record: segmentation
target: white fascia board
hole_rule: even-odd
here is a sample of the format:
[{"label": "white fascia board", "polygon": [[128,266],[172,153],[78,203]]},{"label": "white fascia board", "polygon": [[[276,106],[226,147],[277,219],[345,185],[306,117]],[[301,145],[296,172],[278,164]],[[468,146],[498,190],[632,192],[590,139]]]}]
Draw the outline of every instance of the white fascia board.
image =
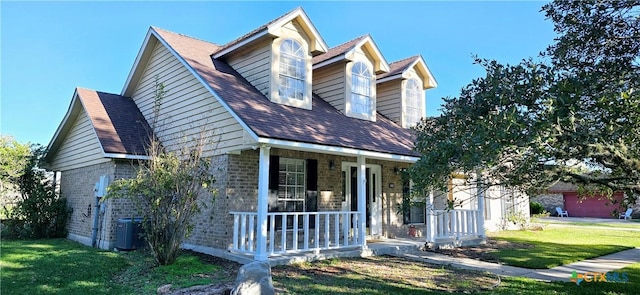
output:
[{"label": "white fascia board", "polygon": [[324,52],[328,52],[328,46],[311,21],[306,14],[302,9],[303,8],[297,7],[293,12],[277,21],[269,25],[269,31],[271,32],[278,29],[283,26],[290,21],[291,21],[297,17],[301,17],[311,32],[314,36],[319,42],[322,48],[319,48]]},{"label": "white fascia board", "polygon": [[369,42],[373,46],[371,46],[375,52],[374,53],[378,56],[381,70],[388,72],[390,71],[390,67],[385,58],[380,51],[374,40],[370,36],[366,36],[366,37],[353,47],[347,54],[347,56],[350,56],[354,52],[356,48],[358,48],[362,47],[365,43]]},{"label": "white fascia board", "polygon": [[153,28],[150,27],[146,35],[142,45],[137,55],[133,65],[129,73],[124,85],[123,90],[122,88],[120,95],[125,97],[125,93],[130,84],[135,72],[138,67],[145,50],[147,49],[148,43],[152,34],[151,31],[152,33]]},{"label": "white fascia board", "polygon": [[231,52],[252,42],[257,39],[261,38],[269,33],[269,29],[265,29],[259,32],[258,32],[252,36],[241,41],[221,51],[217,52],[213,55],[213,58],[217,59]]},{"label": "white fascia board", "polygon": [[402,73],[394,75],[385,77],[386,78],[378,79],[376,80],[376,84],[379,84],[385,82],[402,78]]},{"label": "white fascia board", "polygon": [[346,156],[363,156],[367,158],[409,163],[414,163],[418,161],[419,157],[410,156],[384,153],[362,150],[351,148],[340,147],[323,145],[290,141],[266,138],[259,138],[258,142],[272,147],[304,151],[337,155]]},{"label": "white fascia board", "polygon": [[231,108],[216,92],[186,61],[183,57],[179,54],[163,39],[154,31],[153,33],[156,38],[160,42],[179,60],[198,81],[208,90],[225,109],[225,110],[231,114],[250,136],[254,141],[258,140],[257,134],[252,130],[246,124]]},{"label": "white fascia board", "polygon": [[104,158],[124,159],[144,160],[148,160],[152,158],[151,157],[146,155],[135,155],[127,154],[109,153],[103,153]]},{"label": "white fascia board", "polygon": [[342,54],[327,60],[323,61],[312,66],[312,69],[315,70],[322,67],[327,66],[336,62],[347,59],[346,58],[346,54]]},{"label": "white fascia board", "polygon": [[[422,55],[413,62],[406,68],[412,68],[418,65],[424,70],[427,77],[425,77],[428,81],[423,82],[429,85],[425,87],[423,84],[423,89],[429,89],[437,87],[437,83],[436,81],[423,58],[422,59]],[[403,77],[406,78],[404,75],[407,71],[403,72]]]},{"label": "white fascia board", "polygon": [[50,150],[60,134],[61,134],[62,130],[66,125],[70,119],[72,113],[74,108],[78,102],[79,98],[78,100],[77,87],[74,91],[71,102],[65,115],[62,121],[58,127],[52,138],[47,146],[47,155],[44,157],[47,158]]}]

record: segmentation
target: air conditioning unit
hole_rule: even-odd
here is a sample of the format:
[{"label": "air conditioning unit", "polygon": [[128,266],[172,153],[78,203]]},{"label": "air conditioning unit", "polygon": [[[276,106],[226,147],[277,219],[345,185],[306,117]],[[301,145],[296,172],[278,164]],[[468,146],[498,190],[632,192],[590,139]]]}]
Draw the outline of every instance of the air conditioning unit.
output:
[{"label": "air conditioning unit", "polygon": [[142,226],[143,218],[123,218],[118,220],[116,231],[116,248],[120,250],[124,250],[128,251],[142,248],[145,246],[145,242],[142,236],[143,230]]}]

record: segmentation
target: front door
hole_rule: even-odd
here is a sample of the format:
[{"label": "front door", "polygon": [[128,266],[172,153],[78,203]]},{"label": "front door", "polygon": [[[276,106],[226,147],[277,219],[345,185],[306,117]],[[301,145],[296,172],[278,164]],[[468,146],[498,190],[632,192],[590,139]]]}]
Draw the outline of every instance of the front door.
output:
[{"label": "front door", "polygon": [[[382,213],[381,170],[380,165],[366,165],[366,186],[365,190],[366,194],[366,221],[367,233],[372,236],[377,236],[382,235]],[[345,190],[345,200],[343,203],[343,210],[357,211],[358,205],[357,190],[358,192],[357,169],[356,163],[343,163],[342,171],[344,176],[343,179],[343,187]]]}]

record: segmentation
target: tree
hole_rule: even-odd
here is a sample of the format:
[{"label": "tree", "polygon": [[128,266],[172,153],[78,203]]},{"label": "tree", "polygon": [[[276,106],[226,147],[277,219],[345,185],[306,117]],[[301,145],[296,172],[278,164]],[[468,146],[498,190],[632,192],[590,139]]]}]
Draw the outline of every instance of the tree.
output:
[{"label": "tree", "polygon": [[542,10],[553,23],[558,37],[552,45],[536,59],[528,58],[515,65],[502,64],[496,61],[479,59],[474,60],[486,70],[486,76],[474,80],[462,90],[459,97],[445,98],[442,116],[424,120],[416,127],[418,134],[416,146],[422,157],[411,170],[414,181],[422,188],[443,188],[452,172],[471,174],[482,171],[485,186],[500,184],[531,192],[546,188],[555,181],[560,180],[576,184],[584,191],[605,193],[610,196],[615,191],[624,191],[626,195],[623,206],[635,202],[640,191],[640,73],[640,3],[636,1],[555,1],[543,6]]},{"label": "tree", "polygon": [[28,144],[22,144],[10,136],[0,135],[0,196],[6,201],[7,194],[18,189],[15,184],[24,171],[29,157],[32,153]]},{"label": "tree", "polygon": [[40,169],[38,164],[45,152],[44,148],[38,145],[33,145],[30,152],[24,156],[24,160],[17,161],[23,165],[22,171],[16,173],[16,177],[11,179],[11,184],[19,190],[17,201],[11,209],[3,208],[8,218],[4,234],[20,238],[57,238],[66,236],[66,226],[70,212],[66,205],[66,199],[60,197],[56,191],[53,180],[44,169]]},{"label": "tree", "polygon": [[[183,139],[179,149],[170,151],[163,147],[158,138],[153,136],[150,145],[147,149],[149,159],[138,161],[136,177],[129,179],[121,179],[114,182],[108,187],[108,197],[115,197],[126,198],[132,201],[143,218],[144,236],[157,263],[161,265],[172,264],[178,256],[180,246],[189,235],[193,228],[194,218],[205,204],[200,199],[204,194],[215,195],[213,184],[215,183],[210,160],[204,157],[203,149],[207,146],[209,137],[204,132],[194,137]],[[155,117],[158,118],[163,98],[166,92],[163,85],[156,82],[155,100],[154,109]],[[157,126],[154,118],[153,126]]]}]

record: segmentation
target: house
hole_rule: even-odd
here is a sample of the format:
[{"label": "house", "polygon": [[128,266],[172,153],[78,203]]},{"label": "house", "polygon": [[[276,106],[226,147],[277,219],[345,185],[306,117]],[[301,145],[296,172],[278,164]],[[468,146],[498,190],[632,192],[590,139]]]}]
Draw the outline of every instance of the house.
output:
[{"label": "house", "polygon": [[[110,199],[97,206],[96,197],[103,196],[106,182],[134,175],[136,161],[147,159],[144,148],[153,132],[167,149],[178,149],[181,139],[196,135],[203,130],[215,133],[216,143],[204,151],[216,168],[217,194],[212,204],[198,216],[193,233],[185,245],[215,254],[244,253],[260,261],[275,255],[346,248],[366,249],[367,237],[407,237],[410,227],[419,229],[417,235],[425,234],[427,226],[432,227],[432,239],[466,236],[483,237],[482,211],[475,208],[427,223],[423,205],[402,213],[397,210],[409,185],[401,173],[420,158],[413,148],[413,134],[410,128],[425,114],[425,90],[436,87],[437,83],[423,58],[419,55],[388,63],[371,36],[365,35],[330,49],[302,8],[297,8],[233,41],[220,45],[153,27],[148,32],[121,93],[111,94],[80,88],[75,90],[67,113],[51,141],[45,158],[49,169],[60,173],[61,192],[73,209],[68,238],[103,248],[112,248],[116,239],[117,219],[136,215],[132,205],[123,200]],[[159,82],[167,89],[160,108],[154,111],[154,93]]]},{"label": "house", "polygon": [[[568,212],[570,217],[616,218],[620,212],[624,212],[627,208],[622,206],[621,202],[624,198],[624,192],[614,192],[613,199],[617,201],[614,205],[607,196],[601,195],[587,196],[587,197],[579,195],[577,186],[573,184],[564,182],[557,182],[548,189],[542,194],[532,197],[531,201],[539,202],[549,212],[554,213],[557,206]],[[640,212],[640,203],[630,207],[636,212]]]}]

